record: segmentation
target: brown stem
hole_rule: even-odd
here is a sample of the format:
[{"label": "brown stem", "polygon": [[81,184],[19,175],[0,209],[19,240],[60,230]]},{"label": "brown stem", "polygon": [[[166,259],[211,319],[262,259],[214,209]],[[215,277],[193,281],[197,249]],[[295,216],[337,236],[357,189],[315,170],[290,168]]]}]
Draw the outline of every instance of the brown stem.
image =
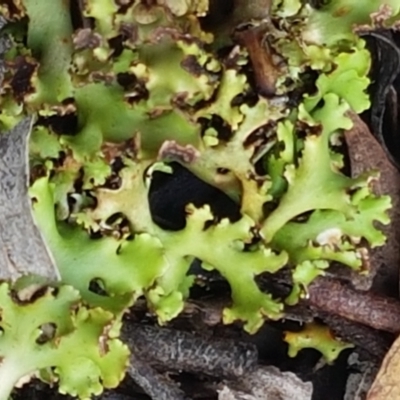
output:
[{"label": "brown stem", "polygon": [[259,27],[250,27],[249,29],[235,32],[235,37],[239,43],[247,49],[253,67],[256,84],[261,95],[266,96],[273,96],[276,92],[276,83],[279,76],[279,71],[274,61],[272,51],[265,40],[265,26],[263,30]]},{"label": "brown stem", "polygon": [[308,296],[306,303],[320,310],[334,314],[355,322],[360,323],[378,330],[394,333],[400,333],[400,302],[395,299],[376,295],[370,292],[360,292],[353,289],[346,284],[334,279],[323,277],[319,277],[308,287]]}]

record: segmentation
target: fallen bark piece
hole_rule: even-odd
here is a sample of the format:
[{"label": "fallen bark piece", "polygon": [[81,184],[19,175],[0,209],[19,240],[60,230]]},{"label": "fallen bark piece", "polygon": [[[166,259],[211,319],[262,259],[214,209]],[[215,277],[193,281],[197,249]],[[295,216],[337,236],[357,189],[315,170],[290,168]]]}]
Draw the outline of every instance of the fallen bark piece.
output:
[{"label": "fallen bark piece", "polygon": [[32,117],[26,117],[11,130],[0,135],[0,263],[0,278],[14,280],[24,275],[33,274],[52,280],[57,280],[59,275],[49,251],[46,246],[41,234],[33,219],[31,203],[28,194],[28,141],[32,124]]},{"label": "fallen bark piece", "polygon": [[311,382],[303,382],[294,374],[290,372],[281,372],[278,368],[271,366],[263,366],[250,373],[245,375],[236,382],[228,383],[220,390],[218,400],[309,400],[312,398],[313,387]]},{"label": "fallen bark piece", "polygon": [[308,294],[306,304],[320,310],[337,315],[352,321],[366,325],[375,329],[398,334],[400,331],[400,302],[392,298],[376,295],[370,292],[366,292],[356,291],[348,285],[337,280],[325,277],[318,277],[312,282],[308,288]]},{"label": "fallen bark piece", "polygon": [[398,337],[385,357],[370,390],[369,391],[366,400],[400,400],[400,386],[399,382],[400,370],[400,337]]},{"label": "fallen bark piece", "polygon": [[123,339],[128,345],[132,351],[152,366],[163,370],[174,371],[182,370],[187,372],[202,373],[218,377],[234,378],[254,369],[257,364],[258,354],[255,346],[251,344],[238,342],[227,339],[221,339],[205,338],[186,332],[157,327],[127,323],[123,328],[122,335]]},{"label": "fallen bark piece", "polygon": [[[391,220],[391,224],[386,226],[380,225],[379,227],[387,237],[386,245],[376,248],[370,250],[370,266],[371,270],[369,275],[362,275],[355,271],[351,271],[351,279],[355,288],[363,290],[368,290],[372,283],[373,278],[377,275],[374,284],[374,288],[386,294],[398,296],[398,278],[399,274],[398,267],[400,264],[400,174],[396,167],[391,163],[382,147],[372,134],[367,126],[356,113],[351,113],[350,116],[353,122],[353,127],[349,130],[345,132],[345,138],[348,148],[348,152],[350,160],[352,177],[357,176],[370,170],[377,170],[380,174],[380,178],[374,184],[374,192],[378,195],[390,195],[392,202],[392,207],[388,212]],[[390,294],[387,290],[391,287]]]}]

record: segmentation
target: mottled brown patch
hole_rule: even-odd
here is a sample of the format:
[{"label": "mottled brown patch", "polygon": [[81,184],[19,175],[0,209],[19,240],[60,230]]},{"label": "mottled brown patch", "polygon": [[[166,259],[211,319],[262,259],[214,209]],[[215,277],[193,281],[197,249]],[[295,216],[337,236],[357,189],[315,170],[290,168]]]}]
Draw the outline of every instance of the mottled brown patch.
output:
[{"label": "mottled brown patch", "polygon": [[333,14],[334,17],[338,18],[346,16],[351,10],[351,7],[347,6],[341,6],[343,7],[339,7]]},{"label": "mottled brown patch", "polygon": [[54,106],[52,107],[53,115],[39,115],[37,123],[39,125],[47,126],[51,128],[54,133],[61,135],[74,135],[78,133],[78,123],[77,110],[74,99],[67,99],[63,101],[61,105]]},{"label": "mottled brown patch", "polygon": [[187,91],[183,92],[175,93],[171,100],[171,104],[172,104],[178,108],[180,109],[184,109],[188,108],[187,99],[189,95],[190,94]]},{"label": "mottled brown patch", "polygon": [[38,165],[31,166],[29,170],[30,174],[29,178],[30,184],[31,185],[38,179],[47,175],[47,171],[46,167],[42,164],[36,164]]},{"label": "mottled brown patch", "polygon": [[0,14],[8,20],[18,20],[22,18],[26,15],[25,8],[23,4],[22,0],[4,0],[1,2],[0,9]]},{"label": "mottled brown patch", "polygon": [[18,56],[12,64],[12,69],[14,73],[10,82],[11,87],[14,95],[17,101],[22,101],[25,96],[30,93],[34,92],[33,78],[36,73],[38,66],[35,60],[29,57]]},{"label": "mottled brown patch", "polygon": [[267,141],[270,136],[270,132],[272,132],[276,125],[276,123],[275,122],[271,122],[255,130],[249,135],[246,138],[243,144],[244,148],[255,147],[257,147],[263,144]]},{"label": "mottled brown patch", "polygon": [[133,24],[124,22],[125,23],[121,23],[120,27],[119,32],[123,37],[126,40],[132,44],[135,44],[138,38],[138,26]]},{"label": "mottled brown patch", "polygon": [[92,77],[93,82],[103,83],[106,85],[110,85],[114,83],[115,79],[114,75],[112,73],[108,73],[100,72],[96,71],[91,74],[91,79]]},{"label": "mottled brown patch", "polygon": [[183,163],[189,164],[195,161],[199,155],[199,151],[194,147],[190,145],[183,146],[174,141],[165,141],[159,150],[158,159],[162,160],[173,161],[177,161]]},{"label": "mottled brown patch", "polygon": [[119,85],[123,88],[125,93],[124,97],[129,104],[133,104],[141,100],[147,100],[149,96],[149,92],[144,81],[137,78],[134,74],[127,72],[122,73],[118,73],[116,78]]},{"label": "mottled brown patch", "polygon": [[194,55],[190,55],[184,58],[181,62],[181,66],[184,70],[193,75],[197,77],[198,77],[205,73],[206,72],[204,68],[200,65],[197,59]]},{"label": "mottled brown patch", "polygon": [[266,34],[266,26],[261,27],[250,27],[246,29],[235,32],[235,39],[243,46],[247,49],[253,67],[256,86],[259,93],[264,96],[269,97],[275,95],[276,91],[276,82],[280,75],[280,71],[276,61],[277,61],[272,49],[268,44]]},{"label": "mottled brown patch", "polygon": [[76,50],[89,49],[94,49],[100,46],[101,42],[101,35],[95,32],[88,28],[84,28],[86,29],[79,29],[73,36],[73,43]]},{"label": "mottled brown patch", "polygon": [[119,143],[103,142],[101,149],[102,153],[107,163],[111,164],[116,158],[122,157],[135,158],[140,147],[140,140],[138,135],[133,135],[133,137],[123,142]]}]

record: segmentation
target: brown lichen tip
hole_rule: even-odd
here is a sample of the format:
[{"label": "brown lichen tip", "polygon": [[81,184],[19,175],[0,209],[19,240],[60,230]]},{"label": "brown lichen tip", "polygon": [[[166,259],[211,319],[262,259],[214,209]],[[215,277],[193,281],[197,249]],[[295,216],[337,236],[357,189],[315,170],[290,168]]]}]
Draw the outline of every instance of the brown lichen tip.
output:
[{"label": "brown lichen tip", "polygon": [[166,140],[162,145],[159,150],[158,155],[158,160],[169,161],[177,161],[184,164],[190,164],[194,162],[200,156],[200,152],[192,145],[187,145],[183,146],[173,140]]}]

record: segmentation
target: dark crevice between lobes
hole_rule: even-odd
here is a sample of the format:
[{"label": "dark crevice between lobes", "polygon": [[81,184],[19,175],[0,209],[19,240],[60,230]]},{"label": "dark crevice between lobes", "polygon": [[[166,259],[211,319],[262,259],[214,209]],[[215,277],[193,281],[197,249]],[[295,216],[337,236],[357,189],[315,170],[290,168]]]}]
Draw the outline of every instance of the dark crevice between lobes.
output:
[{"label": "dark crevice between lobes", "polygon": [[157,171],[153,173],[152,181],[149,192],[149,201],[151,214],[154,222],[164,229],[171,230],[180,230],[185,228],[186,224],[186,213],[185,209],[188,204],[193,204],[197,209],[208,204],[216,222],[224,218],[229,218],[233,223],[241,218],[240,205],[236,203],[224,193],[220,190],[208,184],[197,177],[187,169],[177,163],[170,163],[174,173],[170,174]]}]

